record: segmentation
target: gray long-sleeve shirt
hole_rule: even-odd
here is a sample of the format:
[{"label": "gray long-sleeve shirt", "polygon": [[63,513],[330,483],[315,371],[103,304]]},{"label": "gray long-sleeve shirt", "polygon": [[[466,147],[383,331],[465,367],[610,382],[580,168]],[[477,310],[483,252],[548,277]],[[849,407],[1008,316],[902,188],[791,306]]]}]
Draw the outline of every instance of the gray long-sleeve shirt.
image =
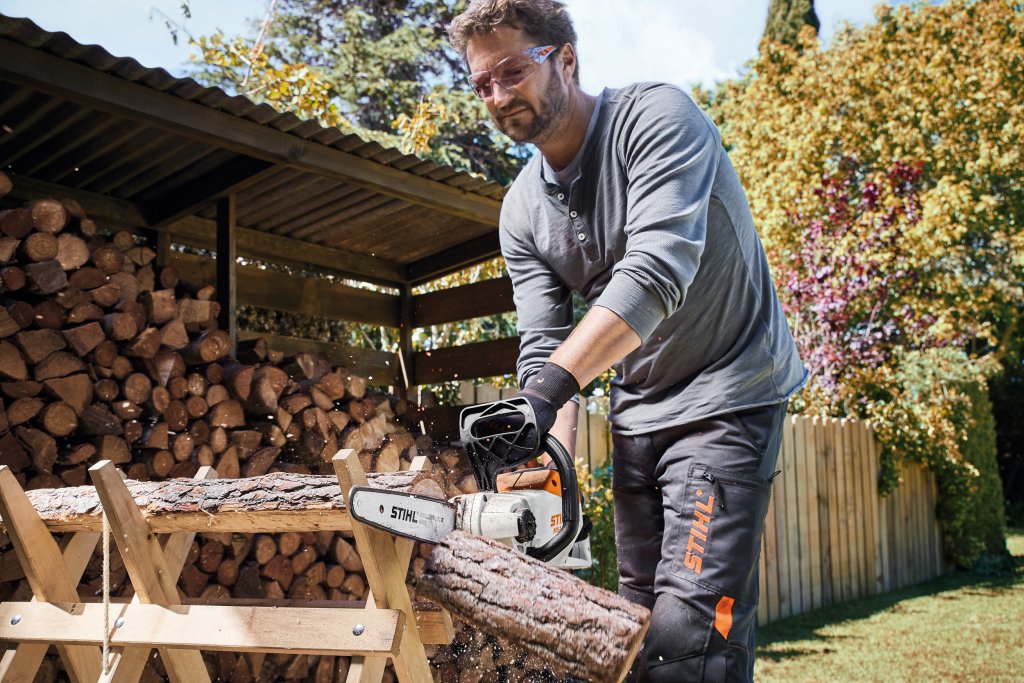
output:
[{"label": "gray long-sleeve shirt", "polygon": [[576,161],[580,172],[565,186],[549,181],[539,154],[521,172],[504,200],[500,222],[502,250],[513,285],[522,343],[517,369],[521,384],[542,365],[573,329],[571,291],[580,292],[589,306],[598,305],[613,311],[637,332],[643,344],[617,365],[611,396],[612,429],[625,435],[650,432],[720,413],[783,401],[801,386],[806,376],[776,294],[746,198],[712,121],[678,87],[647,82],[616,90],[606,89]]}]

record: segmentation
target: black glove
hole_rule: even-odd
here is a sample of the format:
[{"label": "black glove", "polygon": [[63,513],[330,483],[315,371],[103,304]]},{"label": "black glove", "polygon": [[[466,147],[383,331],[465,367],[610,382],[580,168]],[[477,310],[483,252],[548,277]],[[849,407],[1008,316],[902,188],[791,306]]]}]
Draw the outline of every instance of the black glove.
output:
[{"label": "black glove", "polygon": [[529,378],[516,395],[527,400],[534,412],[536,423],[536,433],[528,436],[534,450],[539,450],[541,443],[556,421],[558,411],[574,396],[580,392],[580,386],[572,373],[558,365],[549,361],[536,373]]}]

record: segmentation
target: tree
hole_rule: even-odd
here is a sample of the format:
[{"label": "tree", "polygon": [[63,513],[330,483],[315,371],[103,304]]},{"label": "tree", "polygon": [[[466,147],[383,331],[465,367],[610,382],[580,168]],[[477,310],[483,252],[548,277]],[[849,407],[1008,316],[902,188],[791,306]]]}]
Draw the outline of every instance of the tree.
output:
[{"label": "tree", "polygon": [[466,65],[446,42],[445,27],[467,2],[462,0],[276,0],[263,21],[253,20],[254,37],[214,35],[196,38],[195,77],[201,81],[321,122],[462,170],[480,173],[501,183],[510,182],[530,153],[494,129],[482,102],[469,87]]},{"label": "tree", "polygon": [[[970,506],[952,504],[955,496],[977,496],[982,476],[964,439],[975,434],[976,385],[998,374],[1002,360],[1019,348],[1018,322],[1024,299],[1024,178],[1019,151],[1024,140],[1024,62],[1019,57],[1024,38],[1024,14],[1018,3],[951,0],[945,3],[878,8],[875,24],[839,31],[828,50],[820,49],[813,27],[802,28],[796,47],[780,42],[767,42],[745,77],[696,94],[718,123],[732,160],[743,181],[788,314],[814,378],[793,403],[803,411],[868,418],[874,423],[884,448],[883,491],[896,486],[896,465],[902,458],[927,463],[939,478],[950,534],[970,531],[962,516]],[[947,544],[961,564],[969,564],[978,546],[959,541]]]},{"label": "tree", "polygon": [[813,0],[771,0],[764,32],[762,36],[762,44],[773,43],[788,45],[792,47],[799,47],[798,34],[804,26],[811,26],[816,34],[820,27],[820,22],[814,9]]}]

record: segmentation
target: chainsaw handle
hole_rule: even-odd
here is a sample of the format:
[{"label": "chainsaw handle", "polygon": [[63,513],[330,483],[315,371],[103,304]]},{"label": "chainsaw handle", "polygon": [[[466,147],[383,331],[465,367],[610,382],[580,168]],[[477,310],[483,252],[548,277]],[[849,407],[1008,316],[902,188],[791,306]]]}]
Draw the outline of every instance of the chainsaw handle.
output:
[{"label": "chainsaw handle", "polygon": [[573,458],[559,440],[549,433],[544,436],[541,450],[545,451],[552,459],[560,476],[563,524],[560,532],[541,547],[526,547],[526,555],[547,562],[555,557],[576,540],[580,518],[579,504],[580,496]]}]

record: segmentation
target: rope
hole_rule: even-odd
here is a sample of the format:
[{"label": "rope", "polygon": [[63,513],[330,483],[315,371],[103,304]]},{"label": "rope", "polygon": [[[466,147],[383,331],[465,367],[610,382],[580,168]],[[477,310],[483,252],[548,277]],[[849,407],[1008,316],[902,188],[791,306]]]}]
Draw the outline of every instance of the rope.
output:
[{"label": "rope", "polygon": [[104,511],[102,518],[103,549],[102,582],[104,613],[102,660],[102,672],[105,677],[109,672],[110,640],[110,530],[108,518]]}]

